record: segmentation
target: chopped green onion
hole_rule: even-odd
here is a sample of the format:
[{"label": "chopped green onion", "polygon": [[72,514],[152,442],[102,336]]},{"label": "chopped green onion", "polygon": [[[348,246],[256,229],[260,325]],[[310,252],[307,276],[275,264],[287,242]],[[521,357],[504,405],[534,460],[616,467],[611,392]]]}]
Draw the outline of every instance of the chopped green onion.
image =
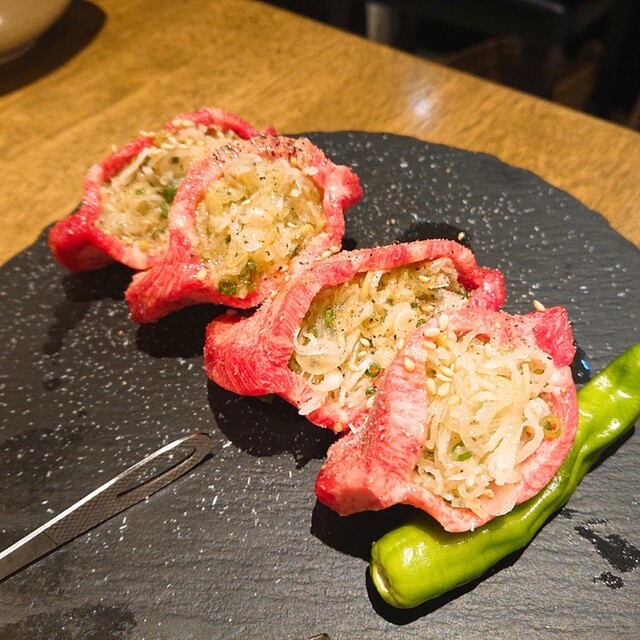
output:
[{"label": "chopped green onion", "polygon": [[226,243],[224,244],[229,244],[231,241],[231,236],[229,233],[225,238],[224,242]]},{"label": "chopped green onion", "polygon": [[162,202],[160,209],[160,218],[164,220],[168,219],[169,209],[168,205],[166,202]]},{"label": "chopped green onion", "polygon": [[138,195],[143,195],[145,192],[145,188],[141,187],[135,190],[135,194]]},{"label": "chopped green onion", "polygon": [[169,204],[173,203],[177,190],[177,186],[166,186],[163,190],[162,194],[164,199]]},{"label": "chopped green onion", "polygon": [[218,284],[218,288],[220,292],[226,295],[235,295],[237,292],[238,285],[236,281],[225,279],[221,279]]},{"label": "chopped green onion", "polygon": [[335,313],[332,307],[328,307],[328,308],[324,310],[323,317],[324,324],[329,328],[333,328],[334,326]]},{"label": "chopped green onion", "polygon": [[249,259],[239,274],[239,278],[242,282],[247,283],[251,283],[254,279],[256,274],[257,268],[255,262],[251,259]]},{"label": "chopped green onion", "polygon": [[381,371],[381,367],[376,363],[372,363],[365,372],[365,375],[370,378],[374,378],[378,376],[379,375]]},{"label": "chopped green onion", "polygon": [[366,393],[367,396],[371,396],[375,394],[377,390],[377,387],[373,386],[371,386],[367,388],[365,393]]},{"label": "chopped green onion", "polygon": [[544,417],[541,423],[543,430],[545,439],[553,439],[557,438],[561,435],[562,431],[561,420],[556,416],[551,415]]},{"label": "chopped green onion", "polygon": [[452,454],[455,460],[461,462],[471,458],[472,455],[472,451],[468,450],[462,442],[458,442],[452,449]]}]

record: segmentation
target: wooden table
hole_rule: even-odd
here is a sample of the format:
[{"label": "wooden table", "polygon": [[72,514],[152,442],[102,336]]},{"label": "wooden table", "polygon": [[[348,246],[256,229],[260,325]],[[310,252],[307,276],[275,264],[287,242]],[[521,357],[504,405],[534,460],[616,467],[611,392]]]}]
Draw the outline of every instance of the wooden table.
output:
[{"label": "wooden table", "polygon": [[141,130],[156,127],[174,114],[210,104],[235,112],[258,126],[273,124],[282,132],[354,130],[385,131],[493,154],[510,164],[530,170],[602,213],[623,236],[640,245],[640,134],[407,55],[257,2],[242,0],[185,0],[176,3],[147,0],[75,0],[67,14],[29,55],[0,68],[0,170],[2,177],[0,202],[3,230],[0,240],[0,263],[22,250],[34,240],[45,225],[69,213],[81,197],[83,172],[111,149],[111,144],[122,144]]},{"label": "wooden table", "polygon": [[[11,543],[128,466],[188,430],[207,430],[216,442],[211,460],[155,499],[111,520],[0,585],[0,637],[93,637],[138,639],[308,638],[325,630],[331,638],[524,637],[534,628],[538,638],[588,637],[597,623],[619,638],[637,638],[638,575],[613,576],[608,554],[597,557],[590,545],[613,540],[611,556],[637,550],[638,437],[630,437],[589,479],[564,516],[556,518],[512,568],[513,555],[492,582],[463,588],[470,598],[451,596],[417,612],[390,612],[368,601],[365,574],[371,539],[385,529],[385,516],[345,521],[314,503],[313,482],[330,440],[279,404],[238,398],[207,382],[201,368],[201,341],[211,308],[152,327],[133,326],[121,295],[130,274],[117,268],[72,277],[53,264],[43,244],[24,252],[48,224],[68,214],[80,200],[85,169],[144,129],[153,129],[177,113],[208,105],[233,111],[259,127],[273,124],[282,132],[356,130],[385,131],[493,154],[509,164],[527,168],[601,212],[626,238],[640,245],[640,135],[429,63],[249,0],[76,0],[61,22],[28,55],[0,69],[0,263],[20,253],[0,274],[0,548]],[[533,293],[568,302],[581,345],[598,366],[640,337],[637,279],[640,253],[579,206],[561,212],[553,240],[573,236],[580,252],[536,269],[561,243],[528,252],[527,238],[536,239],[537,225],[520,234],[520,250],[509,265],[509,299],[529,305]],[[496,263],[515,240],[511,223],[491,250]],[[609,251],[585,252],[583,240],[602,236]],[[513,210],[530,221],[539,201]],[[581,235],[584,218],[597,222],[596,233]],[[484,157],[497,172],[523,174]],[[447,198],[454,182],[440,177]],[[391,161],[379,172],[387,178]]]}]

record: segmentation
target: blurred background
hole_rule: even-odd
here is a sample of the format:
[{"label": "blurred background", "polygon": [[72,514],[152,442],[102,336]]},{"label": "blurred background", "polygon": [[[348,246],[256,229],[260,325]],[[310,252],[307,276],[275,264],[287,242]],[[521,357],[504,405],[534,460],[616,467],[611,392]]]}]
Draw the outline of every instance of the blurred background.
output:
[{"label": "blurred background", "polygon": [[267,0],[272,4],[332,25],[393,47],[553,101],[640,131],[640,0]]}]

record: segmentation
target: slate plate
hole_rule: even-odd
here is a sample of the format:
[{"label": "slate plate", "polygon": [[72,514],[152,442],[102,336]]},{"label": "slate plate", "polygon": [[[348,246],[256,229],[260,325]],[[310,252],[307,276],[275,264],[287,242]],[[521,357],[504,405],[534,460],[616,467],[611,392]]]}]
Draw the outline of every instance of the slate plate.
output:
[{"label": "slate plate", "polygon": [[[0,638],[192,639],[305,638],[324,631],[334,640],[384,638],[637,638],[640,634],[639,508],[640,442],[634,434],[585,479],[566,509],[551,521],[523,553],[514,555],[490,576],[417,610],[398,612],[383,605],[366,582],[369,544],[403,515],[402,509],[341,519],[314,502],[313,482],[332,435],[305,423],[287,404],[236,397],[206,382],[200,356],[206,322],[222,309],[209,307],[187,309],[153,326],[134,326],[121,296],[132,273],[118,265],[92,274],[65,274],[50,258],[44,237],[1,268],[0,505],[0,547],[5,547],[141,457],[187,432],[205,430],[214,436],[214,455],[195,470],[151,498],[74,541],[0,585]],[[640,338],[640,252],[608,227],[602,218],[532,174],[505,165],[494,158],[406,138],[366,133],[311,134],[335,161],[352,165],[361,177],[367,197],[348,215],[346,247],[362,247],[429,235],[433,221],[465,230],[481,264],[502,269],[508,282],[508,311],[527,312],[533,299],[568,306],[577,339],[595,370]]]}]

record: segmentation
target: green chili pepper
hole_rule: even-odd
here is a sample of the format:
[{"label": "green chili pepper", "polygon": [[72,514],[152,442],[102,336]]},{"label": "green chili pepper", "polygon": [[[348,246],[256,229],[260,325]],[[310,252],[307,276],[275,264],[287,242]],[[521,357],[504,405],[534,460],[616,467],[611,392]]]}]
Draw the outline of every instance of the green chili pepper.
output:
[{"label": "green chili pepper", "polygon": [[502,558],[527,545],[552,514],[565,504],[587,472],[606,449],[635,424],[640,416],[640,344],[636,344],[614,360],[579,391],[579,423],[574,443],[568,455],[549,484],[538,494],[506,514],[490,521],[475,531],[455,534],[446,532],[436,521],[422,513],[383,536],[372,547],[370,573],[374,584],[384,600],[395,607],[406,608],[414,607],[481,576]]}]

